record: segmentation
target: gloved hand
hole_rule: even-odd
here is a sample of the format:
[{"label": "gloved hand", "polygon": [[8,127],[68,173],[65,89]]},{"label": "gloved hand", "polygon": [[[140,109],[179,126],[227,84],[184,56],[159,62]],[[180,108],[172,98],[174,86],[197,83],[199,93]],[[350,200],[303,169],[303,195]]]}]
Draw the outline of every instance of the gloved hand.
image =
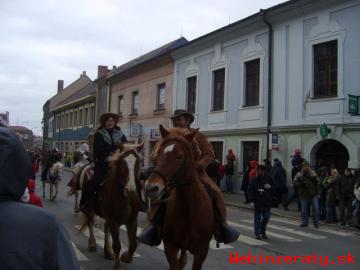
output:
[{"label": "gloved hand", "polygon": [[264,185],[265,190],[266,189],[270,189],[271,187],[271,185],[267,183],[267,184]]}]

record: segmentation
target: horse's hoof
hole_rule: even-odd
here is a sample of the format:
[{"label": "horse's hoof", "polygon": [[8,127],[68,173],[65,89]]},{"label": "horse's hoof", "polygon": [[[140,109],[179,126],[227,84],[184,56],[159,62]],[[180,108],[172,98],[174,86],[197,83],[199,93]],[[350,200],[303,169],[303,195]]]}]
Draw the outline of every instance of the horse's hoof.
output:
[{"label": "horse's hoof", "polygon": [[96,252],[97,250],[97,246],[96,245],[94,246],[89,246],[88,248],[89,252]]},{"label": "horse's hoof", "polygon": [[133,259],[133,256],[130,256],[129,252],[127,251],[125,252],[121,255],[121,258],[120,258],[122,262],[127,263],[131,263]]}]

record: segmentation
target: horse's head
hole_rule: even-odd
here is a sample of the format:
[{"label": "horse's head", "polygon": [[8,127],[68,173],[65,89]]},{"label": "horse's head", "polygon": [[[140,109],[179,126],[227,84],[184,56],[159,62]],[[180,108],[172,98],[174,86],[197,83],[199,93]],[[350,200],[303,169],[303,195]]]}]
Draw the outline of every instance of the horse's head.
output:
[{"label": "horse's head", "polygon": [[135,180],[140,174],[141,155],[140,152],[144,144],[122,144],[120,147],[111,158],[111,178],[115,179],[116,181],[120,181],[121,184],[130,191],[136,191],[136,187]]},{"label": "horse's head", "polygon": [[180,186],[189,180],[186,175],[190,172],[194,172],[196,169],[195,165],[194,150],[196,146],[194,142],[194,138],[198,130],[191,132],[186,129],[175,128],[167,130],[162,126],[160,126],[161,139],[158,144],[155,151],[156,161],[156,166],[147,181],[145,186],[146,194],[152,199],[159,198],[165,192],[177,186]]}]

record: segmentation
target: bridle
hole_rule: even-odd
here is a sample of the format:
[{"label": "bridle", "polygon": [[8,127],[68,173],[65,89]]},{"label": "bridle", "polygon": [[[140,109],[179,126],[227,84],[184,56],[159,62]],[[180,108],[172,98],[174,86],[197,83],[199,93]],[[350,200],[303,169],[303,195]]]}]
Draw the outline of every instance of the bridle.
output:
[{"label": "bridle", "polygon": [[166,181],[164,182],[166,183],[164,188],[157,197],[158,198],[152,199],[152,200],[158,203],[163,203],[168,201],[170,196],[170,192],[175,188],[182,186],[191,184],[192,182],[193,181],[179,182],[177,178],[185,166],[186,160],[184,157],[180,166],[172,176],[168,178],[161,172],[155,168],[152,172],[153,173],[157,174]]}]

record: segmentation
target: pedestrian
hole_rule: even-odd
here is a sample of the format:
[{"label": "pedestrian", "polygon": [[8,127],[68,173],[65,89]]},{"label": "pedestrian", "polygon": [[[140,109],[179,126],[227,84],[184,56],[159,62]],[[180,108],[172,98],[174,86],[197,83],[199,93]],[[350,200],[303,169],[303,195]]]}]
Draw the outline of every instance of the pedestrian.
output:
[{"label": "pedestrian", "polygon": [[229,161],[235,161],[236,159],[235,154],[234,154],[232,149],[230,149],[229,148],[228,153],[226,157],[226,160]]},{"label": "pedestrian", "polygon": [[326,191],[326,223],[336,223],[337,221],[337,217],[336,208],[337,204],[336,199],[336,188],[337,182],[339,179],[339,174],[337,170],[336,169],[332,169],[331,171],[331,175],[325,178],[323,184],[324,187]]},{"label": "pedestrian", "polygon": [[354,188],[355,202],[356,220],[356,228],[360,229],[360,169],[357,169],[354,174],[355,183]]},{"label": "pedestrian", "polygon": [[279,204],[283,202],[282,199],[283,195],[287,193],[286,178],[286,172],[282,165],[281,161],[277,159],[274,159],[274,165],[272,168],[270,175],[273,180],[273,190],[274,196]]},{"label": "pedestrian", "polygon": [[241,190],[244,191],[245,199],[245,204],[249,204],[250,203],[249,201],[248,192],[249,180],[250,168],[250,164],[247,160],[245,163],[245,165],[246,163],[244,172],[241,186]]},{"label": "pedestrian", "polygon": [[35,186],[36,184],[34,180],[33,179],[29,179],[27,184],[27,188],[29,193],[29,199],[28,203],[31,204],[35,205],[42,208],[43,206],[42,200],[38,196],[35,192]]},{"label": "pedestrian", "polygon": [[309,164],[306,160],[302,163],[302,167],[301,171],[296,174],[294,180],[294,185],[298,190],[301,201],[302,207],[302,222],[299,227],[304,227],[308,226],[308,221],[309,213],[308,209],[310,204],[312,204],[313,210],[313,219],[314,227],[318,229],[319,223],[319,208],[318,199],[320,195],[320,180],[316,173],[311,169]]},{"label": "pedestrian", "polygon": [[272,168],[272,166],[270,160],[266,158],[266,159],[263,160],[263,165],[264,165],[266,169],[266,173],[269,175],[270,175]]},{"label": "pedestrian", "polygon": [[321,189],[319,201],[319,210],[320,220],[325,220],[326,218],[326,190],[324,186],[324,179],[330,175],[329,171],[327,167],[323,166],[322,168],[321,166],[319,173],[319,177],[321,184]]},{"label": "pedestrian", "polygon": [[219,183],[219,187],[221,186],[221,182],[225,175],[225,167],[223,163],[223,162],[220,161],[218,171]]},{"label": "pedestrian", "polygon": [[0,126],[0,214],[1,218],[0,229],[0,253],[1,269],[53,270],[61,269],[74,270],[80,269],[68,235],[63,226],[56,220],[55,216],[38,207],[33,207],[27,204],[21,202],[20,198],[24,193],[27,183],[29,177],[28,172],[31,168],[31,164],[24,147],[14,131]]},{"label": "pedestrian", "polygon": [[206,172],[209,177],[215,182],[218,187],[219,185],[220,180],[219,177],[219,170],[220,162],[216,159],[214,159],[206,168]]},{"label": "pedestrian", "polygon": [[257,160],[254,160],[250,162],[251,169],[250,170],[249,175],[249,179],[250,183],[257,175],[258,160],[257,162]]},{"label": "pedestrian", "polygon": [[229,158],[231,159],[227,159],[227,162],[225,166],[225,170],[226,188],[226,192],[231,194],[234,193],[233,183],[232,178],[234,174],[234,162],[235,162],[233,158]]},{"label": "pedestrian", "polygon": [[346,168],[343,176],[339,177],[339,181],[337,182],[336,191],[337,198],[339,201],[340,205],[340,217],[341,225],[344,226],[346,225],[351,226],[352,208],[352,203],[354,195],[354,184],[355,186],[354,178],[349,168]]},{"label": "pedestrian", "polygon": [[259,240],[261,239],[267,239],[266,231],[266,227],[269,221],[271,213],[272,189],[272,180],[266,173],[266,167],[263,165],[259,165],[257,169],[257,176],[251,181],[249,185],[248,190],[249,201],[254,203],[254,226],[255,238]]}]

